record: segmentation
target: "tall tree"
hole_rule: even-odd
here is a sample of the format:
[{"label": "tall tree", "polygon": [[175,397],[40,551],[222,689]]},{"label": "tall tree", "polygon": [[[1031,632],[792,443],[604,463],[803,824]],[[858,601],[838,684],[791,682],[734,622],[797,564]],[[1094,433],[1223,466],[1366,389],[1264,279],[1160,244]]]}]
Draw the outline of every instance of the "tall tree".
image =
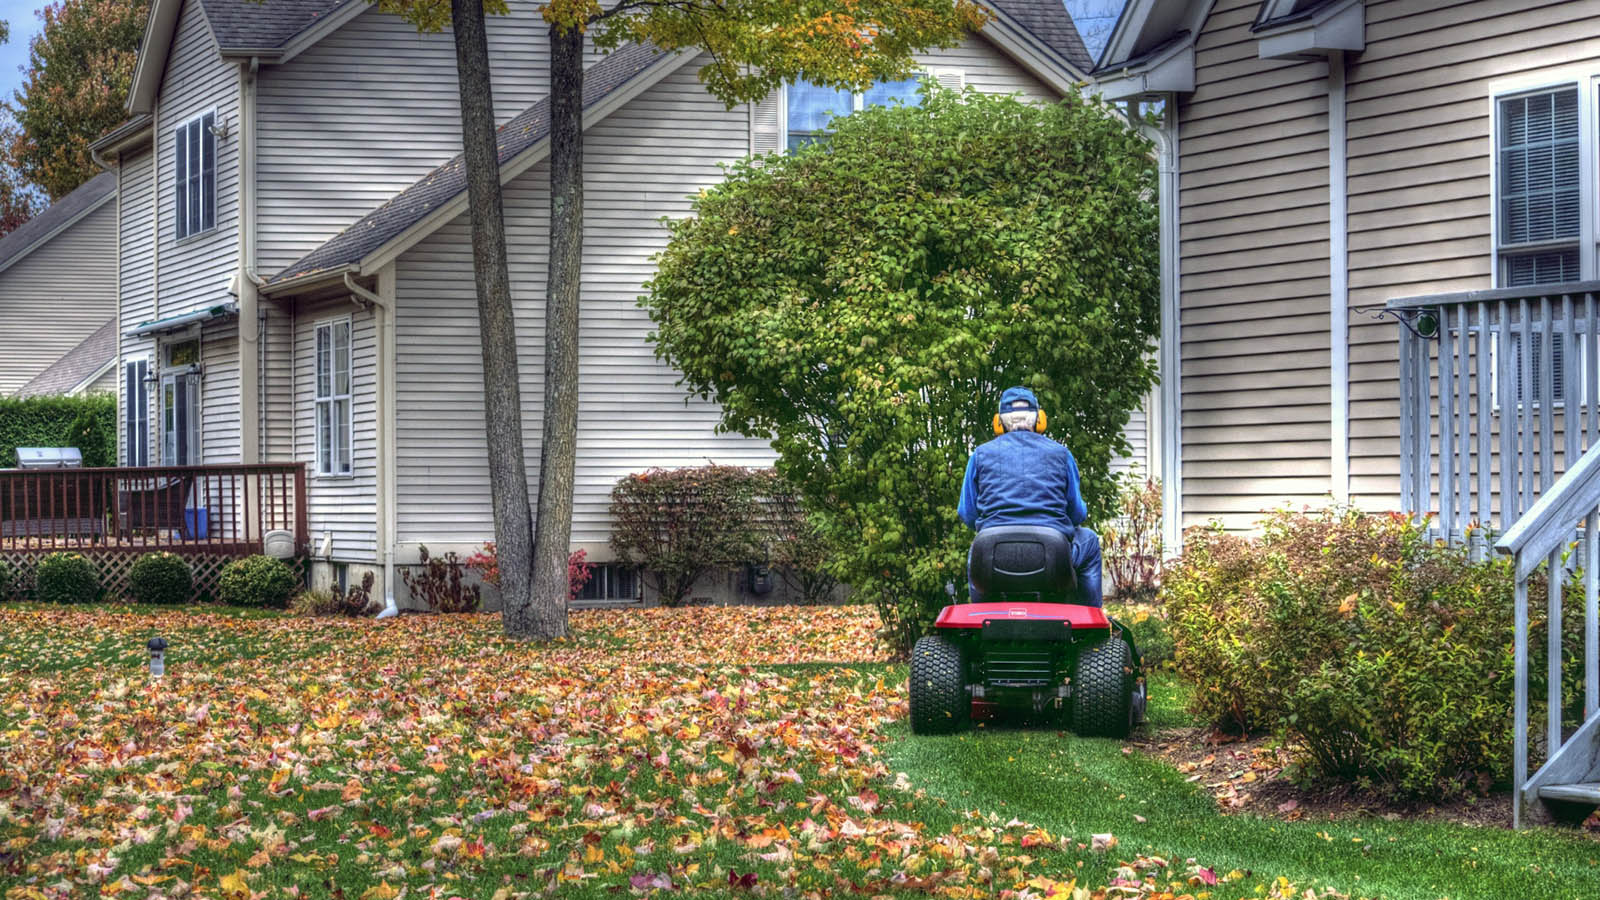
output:
[{"label": "tall tree", "polygon": [[125,119],[124,105],[145,23],[149,0],[61,0],[38,11],[43,29],[32,39],[24,83],[3,106],[16,125],[6,130],[3,151],[6,165],[55,201],[95,175],[98,170],[89,153],[90,142]]},{"label": "tall tree", "polygon": [[487,440],[507,633],[513,637],[552,638],[564,634],[576,445],[579,323],[583,217],[583,50],[586,35],[602,50],[646,42],[666,51],[707,52],[711,60],[698,73],[706,88],[730,107],[761,98],[780,84],[799,78],[838,88],[863,89],[877,80],[906,77],[913,69],[912,54],[923,48],[956,45],[967,30],[982,27],[989,15],[975,0],[846,0],[830,3],[807,0],[622,0],[606,8],[597,0],[546,0],[541,13],[550,26],[550,255],[546,295],[544,402],[539,490],[529,558],[524,552],[529,534],[515,345],[494,137],[481,123],[492,111],[487,52],[477,20],[507,11],[503,0],[371,0],[427,31],[453,24],[461,77],[464,154],[471,206],[474,258],[485,359]]}]

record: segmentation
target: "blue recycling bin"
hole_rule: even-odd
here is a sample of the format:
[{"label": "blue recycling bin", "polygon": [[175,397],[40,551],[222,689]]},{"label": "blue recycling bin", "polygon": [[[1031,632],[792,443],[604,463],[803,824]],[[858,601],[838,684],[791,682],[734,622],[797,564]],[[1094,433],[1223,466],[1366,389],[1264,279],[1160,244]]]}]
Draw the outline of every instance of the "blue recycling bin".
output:
[{"label": "blue recycling bin", "polygon": [[205,540],[208,536],[208,508],[185,508],[184,513],[184,522],[187,535],[191,540]]}]

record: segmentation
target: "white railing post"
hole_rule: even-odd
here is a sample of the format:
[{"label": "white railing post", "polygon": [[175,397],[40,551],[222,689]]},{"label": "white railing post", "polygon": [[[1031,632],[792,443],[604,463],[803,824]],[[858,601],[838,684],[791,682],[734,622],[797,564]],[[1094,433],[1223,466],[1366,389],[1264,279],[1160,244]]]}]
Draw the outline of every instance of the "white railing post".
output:
[{"label": "white railing post", "polygon": [[1528,601],[1527,576],[1517,576],[1515,588],[1514,634],[1514,726],[1513,827],[1520,828],[1524,804],[1523,792],[1528,779],[1529,686],[1528,681]]}]

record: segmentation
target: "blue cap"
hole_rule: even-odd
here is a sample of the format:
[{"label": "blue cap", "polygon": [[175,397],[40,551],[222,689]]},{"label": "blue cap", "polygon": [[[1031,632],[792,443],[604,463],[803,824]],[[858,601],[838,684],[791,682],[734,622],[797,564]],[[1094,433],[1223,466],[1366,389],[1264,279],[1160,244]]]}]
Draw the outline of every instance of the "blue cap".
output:
[{"label": "blue cap", "polygon": [[1006,389],[1002,394],[999,405],[999,412],[1003,413],[1023,411],[1032,411],[1037,412],[1039,408],[1035,395],[1029,390],[1020,386],[1016,386]]}]

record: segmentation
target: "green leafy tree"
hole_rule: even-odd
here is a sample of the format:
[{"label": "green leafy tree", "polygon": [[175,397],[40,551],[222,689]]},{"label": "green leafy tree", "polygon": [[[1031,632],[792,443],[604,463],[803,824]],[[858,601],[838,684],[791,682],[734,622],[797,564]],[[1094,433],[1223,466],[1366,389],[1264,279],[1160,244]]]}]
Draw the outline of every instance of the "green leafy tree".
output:
[{"label": "green leafy tree", "polygon": [[989,14],[974,0],[855,0],[837,5],[797,0],[622,0],[606,8],[597,0],[549,0],[540,7],[550,27],[550,213],[544,360],[544,399],[537,517],[529,520],[514,323],[510,293],[484,15],[506,13],[505,0],[369,0],[427,31],[454,28],[474,261],[484,359],[486,436],[507,633],[513,637],[554,638],[564,634],[576,448],[579,315],[583,222],[583,53],[586,35],[604,50],[646,41],[665,51],[708,51],[712,60],[699,70],[705,88],[730,106],[762,97],[777,85],[798,78],[841,88],[862,89],[880,79],[905,77],[913,68],[912,54],[922,48],[956,45],[967,30],[983,26]]},{"label": "green leafy tree", "polygon": [[43,27],[32,40],[23,84],[3,106],[14,122],[4,133],[4,152],[7,163],[25,182],[38,186],[55,201],[99,172],[89,153],[90,142],[125,119],[124,107],[146,18],[149,0],[61,0],[38,11]]},{"label": "green leafy tree", "polygon": [[677,221],[644,303],[658,327],[657,353],[680,369],[691,392],[722,404],[724,429],[772,440],[781,473],[797,487],[831,548],[831,570],[881,610],[891,643],[906,650],[947,598],[946,583],[962,583],[970,531],[954,515],[965,464],[975,445],[988,438],[999,392],[1012,383],[1032,387],[1049,415],[1050,433],[1071,447],[1079,462],[1091,515],[1106,516],[1117,497],[1109,462],[1126,448],[1121,430],[1156,378],[1150,355],[1158,324],[1158,259],[1154,169],[1149,145],[1107,106],[1075,95],[1048,107],[970,91],[959,96],[929,85],[920,106],[869,109],[839,121],[828,143],[733,165],[727,180],[696,200],[694,217]]}]

